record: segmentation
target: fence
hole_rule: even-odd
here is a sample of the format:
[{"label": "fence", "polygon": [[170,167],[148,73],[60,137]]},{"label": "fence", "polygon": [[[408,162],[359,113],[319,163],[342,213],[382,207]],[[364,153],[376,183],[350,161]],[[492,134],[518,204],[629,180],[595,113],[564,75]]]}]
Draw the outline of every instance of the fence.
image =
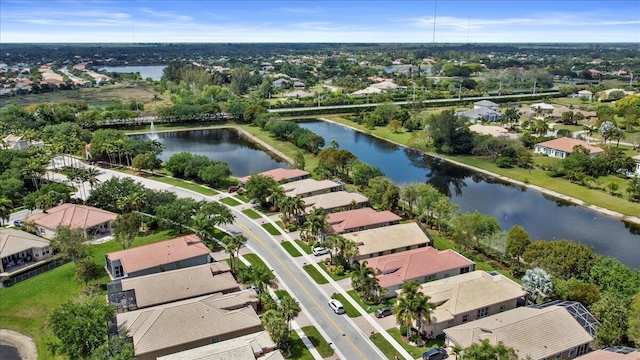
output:
[{"label": "fence", "polygon": [[45,272],[56,268],[69,262],[69,260],[57,259],[58,260],[51,261],[41,265],[36,268],[31,269],[16,275],[12,275],[6,279],[0,282],[0,288],[10,286],[18,283]]}]

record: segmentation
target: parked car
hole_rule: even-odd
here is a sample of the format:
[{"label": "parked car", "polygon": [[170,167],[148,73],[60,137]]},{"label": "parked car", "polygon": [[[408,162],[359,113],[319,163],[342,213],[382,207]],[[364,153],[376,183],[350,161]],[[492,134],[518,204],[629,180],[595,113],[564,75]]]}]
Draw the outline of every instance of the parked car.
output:
[{"label": "parked car", "polygon": [[445,349],[441,347],[437,348],[431,349],[423,353],[422,359],[425,360],[440,360],[444,359],[448,357],[448,355]]},{"label": "parked car", "polygon": [[239,187],[237,186],[229,186],[227,190],[229,192],[227,193],[232,193],[238,191]]},{"label": "parked car", "polygon": [[376,310],[374,313],[377,318],[382,318],[391,315],[393,312],[393,307],[391,306],[384,306],[386,307],[382,307]]},{"label": "parked car", "polygon": [[261,295],[261,291],[262,292],[260,288],[254,284],[250,284],[252,285],[247,286],[247,290],[248,289],[254,290],[258,295]]},{"label": "parked car", "polygon": [[341,314],[345,313],[344,307],[343,306],[340,301],[335,299],[331,299],[328,303],[329,305],[336,314]]},{"label": "parked car", "polygon": [[15,220],[13,223],[14,226],[18,227],[22,227],[24,225],[23,220]]},{"label": "parked car", "polygon": [[319,256],[329,254],[329,249],[324,247],[316,247],[312,249],[312,253],[316,256]]}]

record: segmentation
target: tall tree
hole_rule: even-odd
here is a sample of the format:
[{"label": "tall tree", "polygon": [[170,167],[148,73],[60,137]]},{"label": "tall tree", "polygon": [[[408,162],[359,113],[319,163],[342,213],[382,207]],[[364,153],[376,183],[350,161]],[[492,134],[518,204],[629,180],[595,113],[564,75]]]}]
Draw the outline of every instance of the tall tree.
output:
[{"label": "tall tree", "polygon": [[118,215],[111,225],[114,233],[114,237],[123,249],[130,248],[139,232],[142,221],[142,216],[138,213],[132,212]]},{"label": "tall tree", "polygon": [[518,273],[521,265],[521,258],[525,251],[528,245],[532,243],[529,235],[523,227],[519,225],[514,225],[509,231],[507,235],[507,242],[505,250],[506,254],[511,260],[512,264],[512,268]]},{"label": "tall tree", "polygon": [[4,197],[0,197],[0,225],[4,225],[4,223],[9,221],[10,215],[13,208],[13,202],[9,199],[3,196]]},{"label": "tall tree", "polygon": [[506,346],[501,342],[493,346],[487,338],[478,343],[474,343],[464,349],[460,358],[462,360],[517,360],[518,357],[514,349]]},{"label": "tall tree", "polygon": [[550,296],[553,292],[553,285],[551,279],[551,275],[547,274],[545,270],[537,267],[533,269],[527,269],[527,270],[521,280],[523,289],[528,293],[529,298],[536,302],[539,302]]},{"label": "tall tree", "polygon": [[84,243],[85,241],[83,230],[76,228],[71,228],[67,226],[59,226],[56,230],[56,234],[51,241],[52,247],[59,250],[61,256],[74,261],[90,256],[91,252],[88,245]]},{"label": "tall tree", "polygon": [[66,356],[73,360],[89,358],[95,350],[107,341],[107,322],[115,316],[114,308],[105,302],[104,298],[98,296],[94,297],[80,296],[61,305],[52,312],[48,319],[48,325],[56,339],[56,340],[47,344],[52,354]]},{"label": "tall tree", "polygon": [[256,199],[262,206],[267,206],[267,200],[271,195],[272,189],[278,186],[277,182],[271,177],[258,174],[252,174],[245,184],[246,195],[250,198]]},{"label": "tall tree", "polygon": [[291,330],[291,324],[290,326],[291,321],[297,317],[301,310],[299,303],[293,298],[289,296],[285,296],[281,301],[279,310],[283,317],[287,323],[288,329]]}]

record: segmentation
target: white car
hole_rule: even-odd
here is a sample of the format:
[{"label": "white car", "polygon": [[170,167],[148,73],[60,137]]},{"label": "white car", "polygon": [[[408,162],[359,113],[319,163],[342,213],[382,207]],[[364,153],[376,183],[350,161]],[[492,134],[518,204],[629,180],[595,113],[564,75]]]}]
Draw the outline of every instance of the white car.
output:
[{"label": "white car", "polygon": [[340,301],[335,299],[331,299],[328,303],[329,305],[336,314],[341,314],[345,313],[344,307],[343,306]]},{"label": "white car", "polygon": [[323,247],[316,247],[312,249],[312,252],[315,256],[319,256],[329,254],[330,249]]}]

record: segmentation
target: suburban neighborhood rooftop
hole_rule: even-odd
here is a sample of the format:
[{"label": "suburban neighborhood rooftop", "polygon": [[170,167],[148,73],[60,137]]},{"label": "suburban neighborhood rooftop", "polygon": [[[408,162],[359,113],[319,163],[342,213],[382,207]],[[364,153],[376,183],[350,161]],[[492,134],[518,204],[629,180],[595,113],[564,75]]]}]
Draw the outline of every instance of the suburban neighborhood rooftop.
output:
[{"label": "suburban neighborhood rooftop", "polygon": [[382,252],[392,249],[404,248],[421,244],[428,244],[432,241],[423,231],[417,223],[407,223],[356,232],[342,235],[346,238],[354,241],[358,246],[360,256]]},{"label": "suburban neighborhood rooftop", "polygon": [[390,211],[377,211],[368,207],[357,209],[333,213],[328,215],[327,220],[334,232],[339,233],[343,232],[349,229],[355,229],[372,225],[400,221],[402,218]]},{"label": "suburban neighborhood rooftop", "polygon": [[117,214],[94,207],[76,204],[65,203],[47,210],[47,212],[32,215],[25,219],[25,222],[33,222],[37,225],[51,229],[55,229],[60,226],[67,226],[74,228],[86,229],[106,222],[115,220]]}]

